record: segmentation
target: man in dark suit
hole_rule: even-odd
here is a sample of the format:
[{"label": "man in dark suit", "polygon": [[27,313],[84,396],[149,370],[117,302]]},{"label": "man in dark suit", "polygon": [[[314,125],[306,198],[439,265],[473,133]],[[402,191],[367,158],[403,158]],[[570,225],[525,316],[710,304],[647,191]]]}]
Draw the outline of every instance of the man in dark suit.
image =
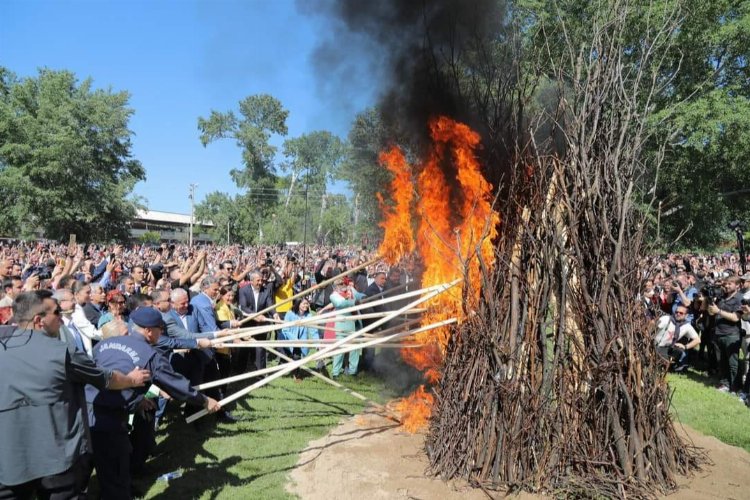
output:
[{"label": "man in dark suit", "polygon": [[[273,298],[269,289],[262,286],[262,277],[260,273],[253,271],[249,276],[250,284],[243,287],[239,290],[239,300],[240,308],[243,313],[251,315],[268,308],[273,305]],[[248,359],[251,355],[254,362],[254,370],[262,369],[266,368],[267,361],[265,348],[256,348],[248,349],[245,348],[241,349],[236,349],[236,356],[233,355],[232,364],[232,370],[236,373],[246,373]],[[273,311],[269,311],[248,322],[247,326],[258,326],[267,322],[272,312]],[[254,336],[255,340],[268,340],[268,333]]]},{"label": "man in dark suit", "polygon": [[[216,363],[210,340],[223,335],[215,330],[201,332],[198,318],[195,313],[196,309],[188,301],[188,294],[184,289],[178,288],[169,292],[165,290],[157,290],[152,295],[154,305],[160,312],[165,325],[164,332],[155,346],[158,350],[169,352],[170,363],[175,370],[190,380],[192,386],[218,378],[218,371],[215,367]],[[232,422],[236,420],[230,413],[223,409],[217,414],[218,420],[226,422]],[[159,409],[156,414],[157,424],[163,413],[167,402],[159,400]],[[216,399],[222,399],[221,391],[213,389],[205,392]],[[185,352],[171,352],[176,349],[190,349]]]}]

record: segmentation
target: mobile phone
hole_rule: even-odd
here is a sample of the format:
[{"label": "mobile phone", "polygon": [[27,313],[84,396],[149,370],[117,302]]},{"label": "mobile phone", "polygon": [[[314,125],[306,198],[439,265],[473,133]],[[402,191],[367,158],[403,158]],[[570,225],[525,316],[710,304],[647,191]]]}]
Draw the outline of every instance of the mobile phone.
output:
[{"label": "mobile phone", "polygon": [[69,236],[69,246],[72,246],[76,244],[76,234],[72,233]]}]

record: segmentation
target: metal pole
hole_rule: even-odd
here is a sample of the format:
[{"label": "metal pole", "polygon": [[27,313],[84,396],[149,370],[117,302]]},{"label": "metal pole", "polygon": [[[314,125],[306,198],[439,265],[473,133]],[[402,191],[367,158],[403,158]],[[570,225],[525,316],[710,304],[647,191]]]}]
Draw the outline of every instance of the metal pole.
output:
[{"label": "metal pole", "polygon": [[195,191],[197,184],[192,182],[189,187],[190,191],[189,197],[191,205],[190,221],[189,234],[189,248],[190,246],[192,249],[193,243],[194,207],[194,201]]},{"label": "metal pole", "polygon": [[309,168],[308,173],[306,177],[305,190],[305,206],[304,225],[303,248],[303,256],[302,267],[305,268],[307,262],[306,259],[306,243],[307,235],[308,213],[308,205],[309,183]]}]

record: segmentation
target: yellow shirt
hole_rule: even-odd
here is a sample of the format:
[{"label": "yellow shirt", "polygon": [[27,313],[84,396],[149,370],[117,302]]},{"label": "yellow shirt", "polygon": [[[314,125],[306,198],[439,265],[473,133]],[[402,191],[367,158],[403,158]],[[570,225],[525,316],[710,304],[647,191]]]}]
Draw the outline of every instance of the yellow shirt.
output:
[{"label": "yellow shirt", "polygon": [[[219,302],[216,306],[216,312],[217,318],[220,322],[229,321],[236,319],[234,312],[232,308],[229,304],[223,302]],[[230,354],[229,348],[219,348],[215,350],[222,354]]]},{"label": "yellow shirt", "polygon": [[[293,286],[293,280],[294,279],[290,278],[279,287],[276,291],[274,295],[274,300],[276,304],[288,299],[294,295]],[[278,313],[280,317],[283,317],[283,313],[290,311],[293,305],[291,301],[276,308],[276,312]]]}]

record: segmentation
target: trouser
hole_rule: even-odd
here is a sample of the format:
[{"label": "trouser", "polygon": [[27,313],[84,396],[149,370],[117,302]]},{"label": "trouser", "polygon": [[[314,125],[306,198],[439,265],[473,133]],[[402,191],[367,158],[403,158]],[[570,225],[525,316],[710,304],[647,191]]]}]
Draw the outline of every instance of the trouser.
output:
[{"label": "trouser", "polygon": [[92,430],[91,434],[94,454],[94,463],[100,488],[100,498],[107,500],[129,500],[131,495],[130,459],[132,448],[127,432],[123,431],[103,432]]},{"label": "trouser", "polygon": [[736,335],[730,335],[716,336],[714,339],[715,346],[719,355],[720,384],[725,385],[733,391],[742,386],[738,376],[739,374],[739,359],[740,339],[738,334]]},{"label": "trouser", "polygon": [[0,500],[24,500],[34,498],[45,500],[63,500],[78,499],[82,500],[86,498],[86,489],[91,472],[92,456],[87,454],[82,456],[67,470],[58,474],[38,478],[28,482],[12,486],[0,485]]},{"label": "trouser", "polygon": [[135,414],[133,421],[133,428],[130,434],[130,441],[132,448],[130,459],[130,469],[133,474],[139,474],[142,470],[146,461],[152,453],[156,445],[154,423],[153,425],[154,411],[140,411]]},{"label": "trouser", "polygon": [[[357,372],[361,350],[354,350],[349,352],[348,351],[349,359],[349,364],[347,372],[350,375],[355,375]],[[334,377],[339,375],[343,369],[344,358],[345,354],[342,354],[333,356],[333,365],[332,374]],[[337,339],[342,339],[348,337],[352,332],[343,332],[335,334]]]},{"label": "trouser", "polygon": [[[266,367],[266,353],[264,349],[254,348],[238,348],[232,349],[231,360],[231,370],[233,374],[240,374],[245,373]],[[268,333],[255,336],[252,337],[259,341],[268,339]],[[253,321],[246,325],[248,327],[263,326],[263,323]],[[248,368],[248,362],[252,362],[253,366]]]}]

